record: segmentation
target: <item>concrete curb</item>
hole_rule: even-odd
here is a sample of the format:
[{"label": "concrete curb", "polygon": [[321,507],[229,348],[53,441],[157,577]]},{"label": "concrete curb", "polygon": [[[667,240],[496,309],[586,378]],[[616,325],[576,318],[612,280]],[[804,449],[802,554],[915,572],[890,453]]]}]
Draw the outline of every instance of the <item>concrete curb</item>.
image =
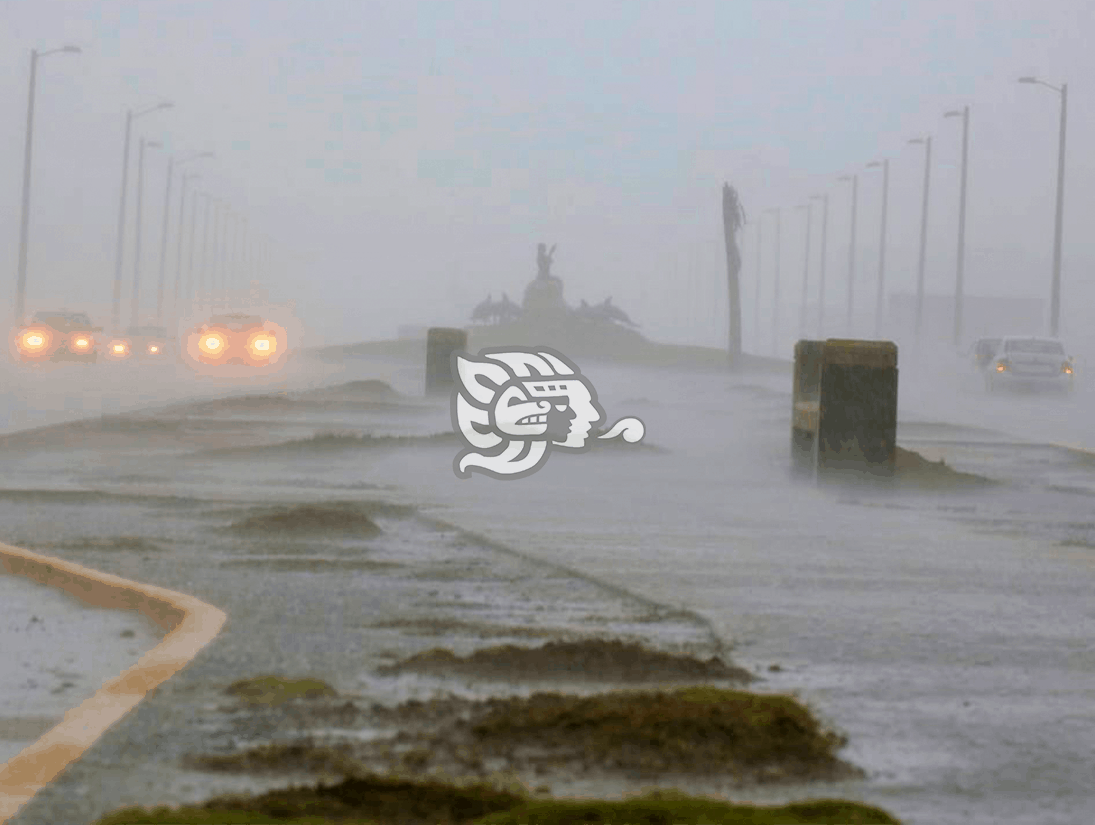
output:
[{"label": "concrete curb", "polygon": [[0,573],[25,576],[40,583],[58,588],[95,607],[137,610],[170,632],[134,665],[106,683],[91,698],[66,713],[61,723],[0,767],[0,823],[6,822],[30,799],[84,753],[108,729],[135,707],[145,696],[188,664],[219,632],[227,618],[224,612],[187,595],[103,573],[69,562],[0,543]]}]

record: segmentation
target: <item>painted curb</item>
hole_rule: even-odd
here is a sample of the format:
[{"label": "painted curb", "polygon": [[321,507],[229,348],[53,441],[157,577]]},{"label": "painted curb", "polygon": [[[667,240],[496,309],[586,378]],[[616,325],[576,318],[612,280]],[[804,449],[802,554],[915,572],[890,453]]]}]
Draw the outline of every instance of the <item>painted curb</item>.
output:
[{"label": "painted curb", "polygon": [[20,575],[60,589],[95,607],[137,610],[170,632],[134,665],[105,683],[92,697],[65,713],[63,721],[0,767],[0,823],[6,822],[30,799],[84,753],[108,729],[135,707],[145,696],[188,664],[220,631],[227,618],[225,612],[185,594],[150,585],[141,584],[60,559],[45,556],[0,543],[0,574]]}]

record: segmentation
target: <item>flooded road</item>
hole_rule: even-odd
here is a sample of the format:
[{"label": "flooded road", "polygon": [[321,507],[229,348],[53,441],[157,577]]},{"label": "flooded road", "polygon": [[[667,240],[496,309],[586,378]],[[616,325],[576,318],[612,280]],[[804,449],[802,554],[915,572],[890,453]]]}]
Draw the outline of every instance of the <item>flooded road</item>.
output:
[{"label": "flooded road", "polygon": [[[961,492],[805,486],[788,479],[789,375],[744,375],[583,365],[612,421],[635,414],[647,425],[644,445],[612,445],[584,455],[553,455],[539,473],[515,482],[456,478],[448,401],[421,398],[422,368],[397,361],[347,361],[341,369],[324,364],[266,388],[149,388],[161,409],[105,424],[94,417],[75,437],[13,433],[0,446],[6,489],[0,495],[5,540],[124,576],[187,591],[229,612],[227,629],[194,664],[125,720],[13,822],[86,821],[120,803],[193,800],[237,786],[241,779],[200,777],[176,767],[187,749],[224,747],[231,734],[215,714],[224,685],[238,677],[283,670],[319,675],[347,693],[386,700],[438,686],[426,680],[385,681],[372,675],[377,664],[440,642],[464,653],[492,638],[528,639],[535,629],[559,634],[609,632],[707,656],[731,646],[734,662],[766,676],[755,690],[796,691],[851,740],[843,757],[869,771],[866,781],[737,792],[735,798],[761,801],[842,795],[880,805],[908,822],[1077,822],[1095,818],[1095,793],[1089,783],[1094,616],[1088,608],[1095,537],[1090,511],[1095,465],[1046,443],[1030,446],[1032,406],[1082,436],[1083,393],[1056,409],[1035,398],[997,409],[995,421],[975,420],[977,410],[903,382],[898,443],[1002,483]],[[338,500],[416,507],[417,517],[377,514],[384,536],[365,542],[327,537],[250,536],[231,527],[266,505]],[[184,396],[264,392],[262,399],[183,404]],[[576,781],[555,792],[605,793]],[[383,380],[402,395],[360,383]],[[296,396],[290,390],[329,386]]]}]

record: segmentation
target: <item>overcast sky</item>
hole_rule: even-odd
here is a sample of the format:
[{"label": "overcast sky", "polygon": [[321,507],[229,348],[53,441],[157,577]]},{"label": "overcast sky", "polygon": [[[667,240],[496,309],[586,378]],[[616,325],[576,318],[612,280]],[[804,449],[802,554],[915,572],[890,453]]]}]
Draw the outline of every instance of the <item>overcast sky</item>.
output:
[{"label": "overcast sky", "polygon": [[[5,2],[0,13],[0,182],[0,217],[11,293],[15,284],[29,53],[74,42],[84,53],[50,55],[38,64],[28,304],[104,304],[111,292],[125,112],[168,98],[176,107],[135,121],[129,216],[133,218],[137,137],[164,142],[145,156],[144,306],[154,308],[167,154],[212,149],[218,157],[188,166],[268,238],[275,264],[261,273],[276,299],[296,298],[304,321],[331,341],[390,337],[401,323],[460,323],[488,291],[518,299],[535,272],[536,243],[557,243],[556,273],[565,280],[567,300],[598,302],[610,295],[655,337],[718,344],[725,328],[725,274],[721,256],[720,189],[724,179],[737,187],[750,221],[744,233],[746,323],[751,321],[757,216],[782,206],[785,317],[797,317],[805,214],[792,209],[814,193],[830,192],[829,301],[840,307],[847,264],[848,188],[836,176],[859,172],[859,290],[865,312],[874,306],[882,177],[867,161],[891,158],[887,289],[908,292],[915,284],[924,150],[908,138],[934,135],[927,280],[929,292],[953,291],[961,127],[945,110],[971,105],[967,291],[1049,299],[1059,98],[1050,88],[1016,84],[1018,76],[1032,73],[1054,84],[1070,81],[1064,257],[1065,330],[1090,318],[1095,212],[1095,95],[1082,79],[1095,76],[1093,6],[1083,0],[860,2],[788,0],[717,2],[412,2],[224,0],[217,2]],[[124,269],[127,302],[133,265],[131,222]],[[761,300],[769,314],[770,282]]]}]

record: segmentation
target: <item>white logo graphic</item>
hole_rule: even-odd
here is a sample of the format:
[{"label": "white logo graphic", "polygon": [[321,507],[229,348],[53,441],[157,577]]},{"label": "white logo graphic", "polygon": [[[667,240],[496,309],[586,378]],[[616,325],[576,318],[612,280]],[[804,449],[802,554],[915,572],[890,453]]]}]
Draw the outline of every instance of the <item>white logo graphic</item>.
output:
[{"label": "white logo graphic", "polygon": [[[468,446],[453,461],[457,477],[469,478],[474,470],[498,479],[515,479],[530,475],[545,464],[552,447],[583,453],[591,448],[588,438],[593,427],[607,420],[594,388],[573,363],[551,348],[500,347],[482,350],[479,357],[455,351],[451,358],[455,387],[452,398],[452,418],[455,430]],[[638,418],[623,418],[597,439],[611,439],[621,435],[627,443],[637,443],[644,437],[645,427]]]}]

